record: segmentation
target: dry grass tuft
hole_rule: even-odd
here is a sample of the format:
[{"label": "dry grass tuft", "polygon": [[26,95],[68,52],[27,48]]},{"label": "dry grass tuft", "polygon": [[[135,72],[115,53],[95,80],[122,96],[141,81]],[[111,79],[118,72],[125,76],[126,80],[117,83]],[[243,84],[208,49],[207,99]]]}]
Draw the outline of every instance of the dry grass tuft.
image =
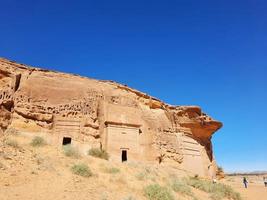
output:
[{"label": "dry grass tuft", "polygon": [[150,200],[174,200],[174,196],[173,195],[169,189],[165,187],[163,187],[157,184],[153,184],[151,185],[150,185],[146,187],[145,186],[144,193],[145,191],[145,196]]},{"label": "dry grass tuft", "polygon": [[119,168],[111,167],[106,167],[105,169],[104,167],[104,172],[112,174],[115,174],[120,173],[120,169]]},{"label": "dry grass tuft", "polygon": [[47,144],[45,140],[41,137],[40,136],[36,136],[32,139],[31,144],[33,147],[39,147],[43,146]]},{"label": "dry grass tuft", "polygon": [[71,169],[74,174],[85,177],[89,177],[93,175],[90,169],[87,165],[83,164],[75,164]]},{"label": "dry grass tuft", "polygon": [[14,139],[7,138],[5,141],[5,144],[14,148],[19,148],[19,146],[18,142]]},{"label": "dry grass tuft", "polygon": [[78,150],[74,147],[70,145],[65,145],[64,147],[63,145],[63,150],[64,154],[68,157],[76,158],[80,158],[80,154]]},{"label": "dry grass tuft", "polygon": [[221,183],[217,183],[215,184],[210,181],[206,180],[202,180],[198,178],[189,178],[186,183],[195,188],[211,194],[211,199],[216,200],[221,200],[225,198],[231,199],[234,200],[240,200],[242,199],[239,193],[234,191],[231,187]]},{"label": "dry grass tuft", "polygon": [[109,159],[109,156],[107,152],[98,148],[93,148],[88,151],[88,155],[99,158],[107,160]]},{"label": "dry grass tuft", "polygon": [[171,184],[171,187],[174,191],[184,195],[192,196],[193,197],[194,195],[192,191],[190,186],[186,183],[186,181],[178,179],[174,179]]},{"label": "dry grass tuft", "polygon": [[135,175],[137,176],[135,176],[139,181],[150,180],[151,180],[155,182],[156,180],[155,175],[154,177],[155,173],[155,172],[148,167],[145,167],[142,171]]}]

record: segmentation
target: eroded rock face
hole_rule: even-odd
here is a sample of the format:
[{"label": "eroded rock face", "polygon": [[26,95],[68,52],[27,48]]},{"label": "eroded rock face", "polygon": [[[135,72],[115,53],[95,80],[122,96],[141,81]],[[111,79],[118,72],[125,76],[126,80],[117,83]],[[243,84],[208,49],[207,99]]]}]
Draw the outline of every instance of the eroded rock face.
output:
[{"label": "eroded rock face", "polygon": [[77,146],[84,152],[93,147],[99,147],[108,151],[111,156],[111,160],[120,161],[122,159],[173,165],[196,174],[204,176],[211,176],[215,174],[216,166],[213,156],[211,141],[212,134],[220,128],[223,124],[204,114],[198,106],[172,106],[141,92],[120,84],[110,81],[100,81],[73,75],[33,68],[4,59],[0,59],[0,126],[3,133],[8,127],[33,133],[43,133],[51,143],[61,145],[64,138],[71,138],[71,143]]}]

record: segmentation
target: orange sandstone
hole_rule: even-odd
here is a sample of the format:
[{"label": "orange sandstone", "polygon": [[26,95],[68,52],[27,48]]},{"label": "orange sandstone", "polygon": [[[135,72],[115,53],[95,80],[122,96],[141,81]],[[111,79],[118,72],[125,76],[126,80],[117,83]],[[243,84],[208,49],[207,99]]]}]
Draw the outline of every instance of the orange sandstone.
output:
[{"label": "orange sandstone", "polygon": [[4,59],[0,59],[0,134],[4,134],[5,129],[12,128],[34,135],[44,135],[51,144],[60,145],[70,143],[78,147],[84,153],[93,147],[105,149],[110,155],[110,160],[116,162],[121,161],[146,162],[164,165],[171,165],[200,176],[213,177],[216,173],[216,164],[213,156],[211,140],[213,134],[221,127],[222,123],[215,120],[203,113],[200,107],[194,106],[172,106],[148,95],[123,85],[110,81],[101,81],[78,76],[31,67]]}]

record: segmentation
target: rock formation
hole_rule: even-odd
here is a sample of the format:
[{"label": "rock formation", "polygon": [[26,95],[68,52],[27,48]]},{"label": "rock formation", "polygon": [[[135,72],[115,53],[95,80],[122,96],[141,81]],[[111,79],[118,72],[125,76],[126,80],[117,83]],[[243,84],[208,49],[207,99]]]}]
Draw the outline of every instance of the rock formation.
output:
[{"label": "rock formation", "polygon": [[94,147],[105,149],[111,155],[110,160],[117,161],[134,161],[154,163],[159,163],[165,165],[172,165],[201,176],[213,176],[217,167],[213,156],[211,140],[212,134],[220,128],[223,124],[204,114],[198,106],[172,106],[148,95],[123,85],[110,81],[101,81],[78,76],[31,67],[4,59],[0,59],[0,134],[4,134],[5,129],[13,128],[28,134],[43,134],[51,144],[60,145],[70,143],[78,147],[81,151],[85,152]]}]

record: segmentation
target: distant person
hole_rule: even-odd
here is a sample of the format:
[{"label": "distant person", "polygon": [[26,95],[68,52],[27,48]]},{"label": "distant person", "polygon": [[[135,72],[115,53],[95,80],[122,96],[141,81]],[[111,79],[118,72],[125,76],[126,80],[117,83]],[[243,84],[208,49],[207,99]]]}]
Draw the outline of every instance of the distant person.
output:
[{"label": "distant person", "polygon": [[267,187],[267,177],[263,177],[263,179],[265,187]]},{"label": "distant person", "polygon": [[217,183],[217,179],[215,177],[212,182],[214,183],[212,184],[216,184]]},{"label": "distant person", "polygon": [[248,182],[246,178],[247,177],[243,177],[243,183],[246,189],[248,186]]}]

